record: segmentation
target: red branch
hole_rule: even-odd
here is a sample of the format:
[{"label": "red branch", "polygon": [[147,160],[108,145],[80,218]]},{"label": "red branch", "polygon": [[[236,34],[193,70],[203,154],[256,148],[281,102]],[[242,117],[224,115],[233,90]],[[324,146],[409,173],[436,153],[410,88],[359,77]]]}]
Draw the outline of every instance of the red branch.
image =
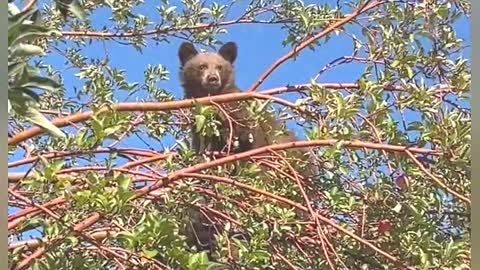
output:
[{"label": "red branch", "polygon": [[260,21],[256,20],[244,19],[238,19],[236,20],[226,21],[213,24],[199,24],[192,26],[179,28],[175,27],[172,27],[141,32],[128,32],[120,33],[104,32],[82,31],[66,31],[62,32],[62,36],[67,37],[78,37],[101,38],[129,38],[141,36],[147,36],[167,34],[173,32],[198,30],[202,30],[214,27],[227,26],[231,25],[244,24],[266,24],[283,23],[286,21],[276,22]]},{"label": "red branch", "polygon": [[471,203],[470,199],[465,196],[462,195],[455,191],[450,188],[439,179],[427,170],[423,164],[408,150],[405,151],[410,158],[420,169],[422,171],[432,179],[435,184],[436,184],[459,199],[465,202],[470,205]]},{"label": "red branch", "polygon": [[[220,182],[239,187],[246,190],[259,194],[263,195],[272,200],[281,202],[294,207],[306,213],[310,213],[307,207],[283,197],[274,194],[269,192],[258,189],[231,179],[212,175],[208,175],[196,173],[185,173],[181,176],[195,178],[206,179],[218,182]],[[414,270],[415,268],[409,266],[404,263],[399,259],[386,252],[379,248],[362,238],[351,232],[327,218],[323,216],[318,213],[315,213],[317,219],[330,226],[334,228],[338,231],[352,238],[388,259],[392,263],[405,269]]]},{"label": "red branch", "polygon": [[[233,161],[243,159],[270,151],[286,150],[290,148],[303,147],[325,146],[329,145],[332,146],[336,144],[337,140],[318,140],[314,141],[306,141],[278,144],[255,149],[235,155],[222,158],[183,169],[173,173],[167,177],[168,183],[186,177],[196,177],[214,179],[225,179],[212,176],[205,176],[196,172]],[[441,155],[436,151],[427,149],[415,148],[410,148],[403,146],[395,146],[356,141],[354,142],[345,141],[341,144],[345,147],[357,148],[361,149],[366,148],[399,152],[404,152],[408,151],[414,153]],[[335,224],[329,219],[317,214],[318,219],[332,226],[338,230],[361,242],[384,256],[395,264],[405,266],[398,259],[367,242],[361,238],[341,227]],[[81,230],[86,226],[90,226],[102,218],[99,214],[95,213],[88,218],[78,223],[75,227],[76,230]],[[164,181],[157,181],[154,185],[137,190],[137,195],[133,198],[139,198],[163,186]],[[282,197],[271,194],[270,196],[281,202],[287,203],[303,211],[309,211],[306,207]],[[144,158],[143,163],[153,162],[152,158]],[[142,162],[135,162],[128,164],[131,166],[139,166]],[[241,185],[239,182],[232,183],[228,178],[228,184]],[[265,192],[258,190],[256,191],[265,194]],[[40,250],[38,248],[34,255]],[[25,260],[21,262],[26,263]]]},{"label": "red branch", "polygon": [[[173,173],[166,178],[165,180],[172,182],[180,178],[182,174],[196,172],[213,167],[221,165],[238,160],[249,158],[253,156],[272,151],[284,150],[292,148],[312,147],[319,146],[333,146],[339,141],[331,139],[332,140],[325,140],[303,141],[285,143],[268,146],[221,158],[189,167]],[[427,155],[442,155],[438,151],[413,147],[399,146],[381,144],[357,141],[353,142],[348,141],[344,141],[342,145],[346,147],[361,149],[365,148],[369,149],[382,150],[393,152],[404,152],[407,150],[412,153]],[[26,209],[9,217],[9,229],[13,228],[18,223],[14,220],[30,213],[38,213],[37,208],[32,209]],[[137,198],[147,194],[163,186],[163,182],[158,181],[154,184],[146,187],[139,190],[135,198]],[[143,165],[143,164],[154,161],[154,158],[146,158],[140,161],[133,162],[123,166],[122,170],[128,169],[126,167]],[[65,201],[60,197],[55,199],[53,205],[57,204],[61,204]],[[82,168],[75,168],[75,171],[82,171]],[[48,203],[41,206],[50,206],[50,204]],[[121,170],[117,168],[113,170]]]},{"label": "red branch", "polygon": [[16,161],[8,163],[9,168],[20,166],[31,163],[36,162],[41,156],[46,159],[52,159],[73,156],[96,153],[115,153],[113,152],[119,153],[119,155],[125,154],[130,155],[146,157],[156,156],[157,154],[151,150],[138,149],[128,148],[130,149],[124,148],[105,148],[101,147],[103,148],[98,148],[94,150],[76,151],[68,151],[52,152],[45,154]]},{"label": "red branch", "polygon": [[326,29],[310,38],[301,43],[297,46],[291,51],[279,59],[263,74],[261,76],[255,84],[251,86],[248,92],[255,91],[265,80],[269,76],[281,65],[285,62],[297,55],[301,51],[319,39],[327,35],[343,26],[357,17],[361,14],[382,4],[386,1],[374,1],[373,3],[367,4],[358,9],[353,13],[345,18],[334,23],[327,27]]},{"label": "red branch", "polygon": [[[296,92],[308,89],[309,85],[297,85],[299,86],[281,87],[260,92],[261,93],[248,92],[220,95],[195,99],[188,99],[175,101],[161,102],[130,102],[120,103],[107,107],[102,108],[99,112],[116,111],[130,112],[137,111],[166,111],[192,107],[197,104],[208,105],[212,105],[216,103],[221,103],[246,100],[253,98],[257,98],[279,102],[268,95],[280,94],[290,92]],[[64,117],[57,118],[52,121],[52,124],[60,128],[88,120],[92,117],[93,113],[91,110],[86,112],[80,112]],[[39,135],[46,131],[41,128],[36,126],[16,134],[8,140],[8,145],[15,145]],[[359,85],[350,83],[345,84],[339,83],[320,84],[321,87],[338,90],[341,89],[358,89]],[[399,86],[384,86],[385,90],[392,91],[406,91]],[[437,90],[440,92],[444,91],[444,88]],[[282,105],[291,105],[285,103]],[[298,109],[297,106],[292,109]]]},{"label": "red branch", "polygon": [[[166,111],[192,107],[198,104],[206,105],[207,104],[212,105],[215,103],[221,103],[233,101],[239,101],[249,99],[258,95],[255,93],[236,93],[232,94],[220,95],[212,97],[207,97],[196,99],[189,99],[176,101],[158,102],[132,102],[120,103],[115,105],[102,107],[97,113],[112,111],[122,112],[129,111]],[[92,111],[85,112],[81,112],[65,117],[58,118],[53,120],[52,124],[58,127],[63,127],[88,120],[93,116],[94,112]],[[8,145],[14,145],[44,133],[44,129],[37,126],[30,129],[20,132],[8,140]]]}]

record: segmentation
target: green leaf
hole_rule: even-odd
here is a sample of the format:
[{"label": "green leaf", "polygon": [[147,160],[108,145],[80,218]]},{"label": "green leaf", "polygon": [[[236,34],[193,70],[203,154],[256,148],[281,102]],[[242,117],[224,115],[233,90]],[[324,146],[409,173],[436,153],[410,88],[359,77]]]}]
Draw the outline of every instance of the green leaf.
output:
[{"label": "green leaf", "polygon": [[103,134],[103,121],[94,116],[93,118],[92,116],[92,122],[91,122],[93,130],[94,130],[95,134],[99,134],[97,135]]},{"label": "green leaf", "polygon": [[391,65],[392,68],[395,68],[399,66],[400,65],[400,61],[398,60],[394,60]]},{"label": "green leaf", "polygon": [[264,111],[271,102],[272,101],[268,100],[264,102],[260,102],[260,106],[258,106],[258,108],[257,112],[261,113],[262,112]]},{"label": "green leaf", "polygon": [[69,6],[70,11],[79,19],[84,22],[87,16],[87,15],[84,9],[80,4],[78,0],[74,0]]},{"label": "green leaf", "polygon": [[348,175],[348,169],[344,166],[339,166],[338,169],[343,175]]},{"label": "green leaf", "polygon": [[193,255],[189,258],[188,267],[188,269],[203,269],[205,268],[201,266],[207,266],[208,262],[208,257],[205,251],[200,253],[197,253]]},{"label": "green leaf", "polygon": [[110,8],[114,8],[114,4],[115,0],[104,0],[104,1]]},{"label": "green leaf", "polygon": [[22,24],[24,25],[19,25],[17,31],[9,32],[8,36],[9,40],[8,39],[9,46],[13,46],[20,43],[28,41],[34,40],[40,37],[46,37],[50,36],[54,34],[61,36],[61,32],[47,28],[42,26],[29,24]]},{"label": "green leaf", "polygon": [[397,213],[401,213],[400,212],[402,208],[402,204],[398,203],[392,210]]},{"label": "green leaf", "polygon": [[414,74],[414,73],[411,67],[409,66],[405,66],[405,67],[407,71],[408,77],[409,79],[413,78]]},{"label": "green leaf", "polygon": [[51,164],[51,168],[54,173],[55,173],[59,171],[63,168],[65,164],[64,160],[58,160],[56,161]]},{"label": "green leaf", "polygon": [[9,25],[8,30],[9,36],[11,31],[15,31],[16,29],[17,28],[22,25],[23,22],[37,11],[38,10],[34,7],[27,10],[21,12],[9,17],[8,20]]},{"label": "green leaf", "polygon": [[120,200],[123,202],[127,202],[131,200],[136,194],[134,191],[124,191],[120,196]]},{"label": "green leaf", "polygon": [[8,3],[8,11],[9,15],[16,15],[20,13],[21,12],[16,5],[12,3]]},{"label": "green leaf", "polygon": [[73,236],[69,236],[65,238],[65,239],[67,243],[70,242],[69,245],[70,243],[71,247],[74,247],[78,245],[79,241],[77,237]]},{"label": "green leaf", "polygon": [[25,57],[32,56],[43,55],[45,54],[44,50],[40,47],[35,45],[27,44],[18,44],[12,48],[11,52],[9,56],[14,57]]},{"label": "green leaf", "polygon": [[201,131],[204,126],[205,120],[206,122],[206,117],[202,115],[195,115],[196,131],[197,132]]},{"label": "green leaf", "polygon": [[132,181],[132,179],[123,175],[122,175],[118,177],[118,182],[120,189],[124,190],[128,190],[129,187]]},{"label": "green leaf", "polygon": [[335,97],[337,105],[337,111],[336,109],[337,116],[341,116],[343,109],[343,105],[344,103],[342,97],[338,95],[335,96]]},{"label": "green leaf", "polygon": [[44,89],[44,90],[53,92],[61,88],[63,86],[62,85],[49,78],[38,76],[31,76],[25,84],[21,85],[21,87],[30,88],[35,88]]},{"label": "green leaf", "polygon": [[304,25],[307,26],[309,25],[309,21],[307,17],[303,14],[300,14],[300,16]]},{"label": "green leaf", "polygon": [[119,240],[123,240],[127,246],[127,249],[132,250],[137,246],[138,242],[136,235],[126,232],[120,232],[117,237]]},{"label": "green leaf", "polygon": [[18,114],[24,117],[31,122],[43,128],[54,136],[61,137],[67,137],[60,129],[55,126],[44,116],[37,110],[38,105],[36,100],[28,93],[27,89],[17,89],[15,90],[9,90],[9,100],[11,101],[12,109]]},{"label": "green leaf", "polygon": [[156,250],[143,250],[142,252],[144,255],[145,256],[148,258],[154,258],[158,253],[158,251]]},{"label": "green leaf", "polygon": [[8,67],[8,73],[9,77],[12,77],[16,75],[22,71],[23,71],[26,65],[26,63],[24,62],[14,62],[16,63],[9,64]]},{"label": "green leaf", "polygon": [[108,136],[114,134],[123,127],[119,125],[118,126],[110,127],[105,129],[104,132],[105,136]]},{"label": "green leaf", "polygon": [[16,85],[13,87],[17,88],[21,85],[28,82],[32,76],[37,76],[38,72],[38,70],[32,67],[24,62],[24,64],[20,66],[18,71],[16,71],[16,77],[13,84]]},{"label": "green leaf", "polygon": [[39,102],[39,96],[34,92],[28,89],[16,88],[10,88],[8,92],[8,97],[9,99],[12,103],[12,107],[15,111],[15,106],[31,106],[36,107],[38,102]]},{"label": "green leaf", "polygon": [[66,137],[66,135],[58,128],[54,125],[44,116],[40,113],[37,109],[29,107],[26,111],[25,117],[32,122],[37,125],[43,128],[50,133],[55,136],[60,137]]},{"label": "green leaf", "polygon": [[84,22],[87,16],[87,15],[79,0],[57,0],[56,2],[59,10],[65,18],[66,16],[68,11],[72,12],[72,14],[80,20]]}]

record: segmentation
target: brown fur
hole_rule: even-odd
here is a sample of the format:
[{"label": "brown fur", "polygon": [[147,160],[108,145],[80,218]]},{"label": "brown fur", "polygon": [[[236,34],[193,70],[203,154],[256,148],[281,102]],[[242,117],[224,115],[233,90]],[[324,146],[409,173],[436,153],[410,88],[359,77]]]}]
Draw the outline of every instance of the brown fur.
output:
[{"label": "brown fur", "polygon": [[[228,42],[219,49],[218,53],[199,53],[191,43],[184,43],[180,46],[178,54],[181,64],[181,69],[180,76],[185,95],[185,98],[198,98],[215,95],[241,92],[235,82],[235,73],[233,64],[237,56],[237,45],[233,42]],[[240,102],[232,102],[226,105],[227,111],[230,115],[238,124],[234,126],[234,137],[238,137],[239,145],[238,152],[246,151],[251,149],[269,145],[275,142],[287,142],[296,140],[295,136],[289,132],[274,141],[271,133],[280,128],[280,124],[271,116],[263,123],[258,126],[254,126],[253,121],[249,121],[248,112],[242,106]],[[207,143],[211,151],[221,151],[226,144],[228,132],[220,138],[212,139]],[[205,149],[200,148],[198,135],[192,129],[192,146],[197,153],[203,152]],[[224,126],[229,126],[224,118],[222,118]],[[250,137],[253,137],[253,141],[250,141]]]},{"label": "brown fur", "polygon": [[[180,74],[181,82],[184,89],[185,98],[195,98],[241,92],[235,82],[235,73],[233,64],[237,56],[237,47],[235,43],[229,41],[219,49],[218,53],[199,53],[191,43],[184,43],[179,47],[178,56],[181,63]],[[223,105],[226,111],[234,120],[233,135],[238,138],[239,148],[235,152],[242,152],[276,143],[291,142],[296,140],[295,136],[289,131],[276,138],[272,135],[282,127],[272,114],[267,114],[267,120],[256,126],[250,117],[247,110],[242,102],[231,102]],[[187,230],[189,237],[192,241],[197,242],[196,246],[201,250],[214,250],[213,235],[209,226],[201,223],[207,221],[202,217],[197,215],[193,218],[191,230]],[[207,149],[211,151],[222,151],[227,143],[229,132],[225,131],[220,138],[209,138],[203,147],[200,143],[200,136],[193,125],[191,129],[192,135],[192,147],[198,155]],[[219,116],[223,126],[229,128],[225,117]],[[305,150],[293,151],[295,156],[300,157]],[[252,136],[254,141],[249,141]],[[197,237],[192,237],[194,232]]]}]

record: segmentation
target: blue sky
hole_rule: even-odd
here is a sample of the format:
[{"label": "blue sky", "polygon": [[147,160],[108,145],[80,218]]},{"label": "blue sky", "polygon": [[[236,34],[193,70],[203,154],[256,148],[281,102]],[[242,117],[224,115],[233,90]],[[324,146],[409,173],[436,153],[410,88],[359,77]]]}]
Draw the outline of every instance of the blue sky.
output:
[{"label": "blue sky", "polygon": [[[147,47],[140,53],[132,47],[119,44],[114,41],[94,39],[91,45],[82,50],[82,54],[88,58],[105,58],[105,49],[109,54],[111,67],[126,70],[126,79],[130,82],[137,82],[142,83],[144,79],[144,70],[150,65],[162,64],[170,71],[170,80],[161,82],[157,85],[171,92],[177,99],[181,99],[183,95],[178,76],[179,62],[177,56],[178,47],[183,40],[171,38],[169,43],[161,43],[157,46],[154,41],[149,41]],[[257,24],[253,25],[242,24],[228,27],[228,33],[220,36],[222,42],[235,41],[239,47],[239,54],[235,64],[236,68],[237,84],[241,89],[247,89],[280,57],[287,53],[291,48],[280,45],[287,34],[277,25]],[[293,84],[307,83],[328,63],[340,57],[350,55],[353,47],[351,40],[345,35],[331,35],[331,39],[326,43],[321,39],[321,46],[314,51],[304,49],[296,60],[290,60],[277,69],[263,84],[259,89],[263,90]],[[66,59],[54,50],[42,60],[47,64],[51,64],[53,68],[62,72],[68,96],[73,96],[73,87],[81,88],[84,82],[77,79],[78,69],[73,69],[65,65]],[[352,63],[335,67],[322,75],[320,82],[325,83],[354,83],[364,70],[364,65]],[[147,16],[154,22],[159,20],[159,15],[155,8],[159,1],[147,1],[145,5],[135,8],[134,13]],[[105,7],[98,10],[90,17],[95,29],[101,29],[104,25],[109,23],[108,19],[111,15],[110,9]],[[464,19],[457,23],[456,27],[457,35],[465,41],[465,45],[470,45],[470,23]],[[231,11],[226,20],[237,19],[249,1],[241,0]],[[135,138],[131,138],[117,146],[146,147],[141,141]],[[121,102],[129,94],[118,90],[115,94]],[[406,113],[406,120],[418,119],[418,114]],[[9,171],[25,171],[29,166],[15,167]],[[74,47],[74,43],[70,41],[58,47],[63,48]],[[318,1],[320,4],[336,5],[336,1]],[[170,1],[172,5],[178,6],[178,10],[182,10],[180,1]],[[21,158],[22,152],[8,159],[12,161]],[[146,97],[142,96],[130,97],[130,101]],[[464,52],[469,59],[470,50],[468,47]],[[76,131],[72,128],[65,128],[66,132]],[[159,143],[143,138],[154,145]],[[304,2],[308,4],[318,2],[313,0]],[[223,5],[231,1],[217,1]],[[47,1],[42,0],[41,5]]]},{"label": "blue sky", "polygon": [[[284,48],[281,44],[287,34],[276,25],[249,25],[243,24],[238,26],[231,26],[226,29],[230,32],[219,37],[223,42],[234,41],[239,45],[239,53],[236,63],[237,85],[243,89],[250,87],[271,64],[290,50],[289,46]],[[111,61],[111,66],[126,70],[126,77],[129,82],[144,82],[144,71],[148,65],[163,64],[170,72],[170,80],[161,82],[159,86],[172,92],[178,100],[183,97],[178,77],[179,62],[177,56],[177,50],[182,40],[171,38],[171,43],[162,43],[157,46],[151,41],[141,54],[132,47],[121,45],[113,41],[94,40],[91,46],[85,49],[82,54],[89,58],[104,58],[104,45],[109,54]],[[307,83],[328,63],[342,56],[351,55],[353,45],[350,39],[344,35],[336,36],[332,35],[330,40],[326,45],[322,39],[322,45],[313,52],[306,48],[295,61],[290,60],[275,71],[263,84],[260,88],[261,90],[293,84],[300,84]],[[364,66],[356,64],[346,64],[335,68],[322,76],[321,82],[327,83],[354,83],[364,70]],[[83,83],[74,76],[79,71],[75,69],[66,69],[64,57],[54,51],[44,59],[44,63],[51,64],[56,69],[62,71],[68,95],[72,95],[74,86],[81,87]],[[155,7],[160,1],[147,1],[147,4],[140,8],[135,9],[136,12],[147,16],[154,21],[160,19]],[[95,28],[99,29],[104,25],[111,13],[108,8],[102,8],[92,15]],[[457,24],[456,29],[458,36],[464,39],[466,45],[470,45],[470,24],[464,20]],[[237,1],[241,3],[229,16],[227,20],[236,19],[248,1]],[[137,139],[133,138],[128,140],[128,147],[147,147]],[[305,1],[305,3],[327,3],[331,6],[335,6],[337,1]],[[28,166],[11,168],[10,172],[27,170]],[[407,120],[412,120],[417,116],[406,114]],[[67,42],[62,48],[73,46],[73,42]],[[10,161],[17,160],[20,156],[16,155],[8,160]],[[126,93],[121,93],[117,96],[122,100]],[[179,5],[179,1],[171,1],[171,5]],[[469,54],[471,50],[466,48],[465,53]],[[217,1],[221,3],[228,3],[231,1]],[[155,145],[159,144],[151,141]]]},{"label": "blue sky", "polygon": [[[104,58],[107,50],[111,61],[111,66],[121,69],[126,70],[126,77],[129,82],[144,82],[144,70],[150,65],[163,64],[170,72],[170,80],[159,82],[158,86],[172,92],[177,99],[181,99],[183,95],[178,76],[179,62],[177,56],[178,47],[183,40],[171,38],[169,43],[163,43],[156,45],[154,41],[149,41],[148,46],[140,53],[132,47],[119,44],[113,41],[93,40],[92,45],[83,50],[83,55],[93,58]],[[287,53],[291,48],[280,45],[287,34],[277,25],[249,25],[228,26],[228,33],[220,36],[222,42],[235,41],[239,47],[239,53],[236,64],[237,85],[242,89],[246,90],[280,57]],[[342,34],[338,36],[333,35],[327,44],[321,39],[321,46],[314,51],[305,48],[296,60],[290,60],[277,69],[263,84],[259,89],[263,90],[293,84],[307,83],[327,64],[340,57],[351,55],[353,44],[348,36]],[[365,65],[352,63],[338,66],[323,74],[319,82],[325,83],[354,83],[364,71]],[[135,13],[147,16],[154,22],[161,19],[155,7],[160,2],[156,1],[147,1],[144,5],[135,9]],[[91,18],[95,29],[101,29],[107,22],[112,12],[107,8],[101,8],[95,12]],[[67,93],[73,93],[73,86],[81,87],[83,83],[76,78],[77,69],[68,69],[63,72]],[[44,60],[59,70],[65,70],[65,58],[54,51]],[[470,44],[469,35],[470,31],[468,22],[464,21],[459,22],[456,28],[458,36],[464,39],[466,44]],[[239,17],[249,2],[244,0],[237,2],[236,8],[232,9],[226,20],[232,20]],[[145,147],[138,139],[132,138],[122,144],[126,145]],[[328,4],[332,7],[336,5],[336,1],[305,1],[306,5],[312,3]],[[116,95],[119,101],[123,101],[128,93],[121,91],[117,91]],[[418,119],[418,115],[408,112],[405,116],[407,120]],[[178,10],[182,10],[180,1],[170,1]],[[130,101],[145,98],[145,94],[129,98]],[[66,48],[73,44],[69,42],[61,47]],[[218,1],[222,4],[227,4],[231,1]],[[349,31],[354,33],[358,32],[358,27],[353,31]],[[75,130],[69,128],[65,131]],[[468,48],[465,53],[470,53]],[[213,1],[207,1],[207,5]],[[153,140],[149,142],[156,144]]]},{"label": "blue sky", "polygon": [[[168,90],[178,99],[183,98],[183,91],[179,83],[179,61],[177,55],[178,46],[185,40],[171,38],[169,43],[162,43],[156,46],[154,41],[148,41],[148,45],[141,54],[131,46],[121,45],[113,41],[106,41],[98,39],[93,40],[92,44],[83,50],[82,54],[88,58],[98,58],[103,59],[107,50],[111,66],[120,69],[126,70],[126,77],[129,82],[144,82],[144,70],[150,65],[162,64],[170,71],[170,80],[160,82],[158,86]],[[290,48],[281,45],[287,34],[277,25],[252,24],[247,25],[228,26],[228,33],[221,36],[220,40],[224,42],[235,41],[239,47],[239,54],[235,63],[237,79],[237,85],[244,90],[251,86],[278,58],[289,52]],[[338,57],[351,54],[352,42],[345,36],[333,37],[329,44],[323,45],[314,52],[308,49],[304,50],[298,59],[288,61],[275,71],[263,84],[259,89],[263,90],[293,84],[308,83],[325,65]],[[65,66],[66,58],[54,50],[44,59],[44,63],[51,64],[56,69],[61,71],[63,76],[68,95],[73,96],[73,87],[81,88],[84,82],[79,80],[74,76],[80,71]],[[361,75],[364,68],[362,65],[346,65],[335,68],[333,72],[327,72],[322,77],[321,82],[354,82]],[[107,22],[112,12],[107,8],[101,8],[94,13],[91,19],[95,28],[100,30]],[[146,4],[135,9],[136,13],[148,16],[153,21],[160,19],[155,7],[158,3],[148,0]],[[249,1],[238,1],[238,5],[232,9],[226,20],[235,20],[242,14]],[[136,138],[129,138],[117,146],[123,145],[145,147],[143,143]],[[117,91],[114,95],[122,102],[129,93],[123,91]],[[145,92],[130,98],[129,101],[146,98]],[[57,47],[62,48],[67,48],[73,45],[70,41]],[[181,6],[180,1],[171,1],[172,5]],[[144,137],[145,141],[156,145],[154,141]],[[66,133],[76,130],[70,127],[65,129]],[[173,140],[168,140],[167,145],[172,144]],[[313,3],[316,1],[306,1],[305,4]],[[229,3],[229,1],[220,1],[220,3]],[[328,1],[334,6],[336,2]],[[294,124],[289,126],[294,129]]]},{"label": "blue sky", "polygon": [[[170,80],[160,82],[159,87],[169,90],[177,99],[181,99],[183,95],[178,76],[179,62],[177,56],[178,47],[183,40],[171,38],[169,43],[156,44],[150,40],[148,46],[140,53],[132,47],[119,44],[113,41],[94,39],[91,45],[83,50],[82,54],[88,58],[104,58],[107,49],[113,67],[126,70],[126,79],[130,82],[144,82],[144,70],[150,65],[163,64],[170,72]],[[280,25],[269,25],[259,24],[251,25],[244,24],[236,26],[228,26],[228,33],[220,36],[222,42],[235,41],[239,47],[239,53],[236,64],[237,85],[242,89],[247,89],[280,57],[287,53],[291,48],[280,45],[287,34],[280,29]],[[263,90],[293,84],[307,83],[328,63],[342,56],[347,56],[351,54],[353,45],[350,39],[344,35],[337,36],[333,35],[327,44],[321,39],[321,46],[314,51],[305,49],[296,60],[290,60],[277,69],[263,84],[259,89]],[[78,69],[72,69],[65,65],[66,59],[54,50],[42,60],[62,72],[68,97],[73,95],[73,87],[81,87],[84,82],[77,79]],[[324,83],[350,83],[355,82],[364,70],[364,65],[352,63],[338,66],[323,74],[320,81]],[[138,14],[146,15],[154,22],[160,19],[155,7],[159,1],[147,1],[144,5],[133,10]],[[95,28],[99,29],[107,23],[112,12],[107,8],[101,8],[92,15],[91,19]],[[457,35],[465,40],[465,45],[470,45],[470,25],[468,21],[462,20],[456,24]],[[237,7],[233,9],[226,20],[237,19],[249,1],[238,1]],[[146,147],[138,139],[132,138],[122,144],[134,147]],[[123,91],[117,91],[118,100],[122,101],[127,94]],[[418,117],[412,113],[406,113],[406,120],[412,120]],[[336,1],[319,1],[320,4],[336,5]],[[58,46],[64,48],[73,47],[74,43],[69,41],[64,45]],[[11,171],[25,171],[28,167],[11,168]],[[130,101],[145,98],[145,96],[130,97]],[[181,6],[180,1],[171,1],[171,5]],[[17,160],[22,155],[14,155],[9,161]],[[469,59],[470,49],[466,48],[465,53]],[[305,4],[314,3],[318,1],[305,1]],[[67,127],[66,132],[76,130]],[[217,1],[224,4],[231,1]]]},{"label": "blue sky", "polygon": [[[240,88],[244,89],[252,85],[265,70],[277,59],[289,51],[288,47],[284,48],[281,44],[286,35],[283,30],[279,29],[279,25],[243,25],[228,27],[229,33],[221,36],[222,42],[235,41],[239,46],[239,55],[236,62],[237,76],[237,83]],[[128,70],[128,79],[132,81],[143,81],[143,70],[149,65],[163,64],[171,73],[170,81],[164,82],[161,86],[172,91],[177,98],[182,98],[183,94],[178,81],[178,65],[177,50],[182,40],[172,38],[169,44],[165,42],[156,47],[154,42],[150,42],[149,47],[144,49],[143,54],[139,54],[133,47],[120,45],[112,41],[105,42],[96,40],[89,48],[84,51],[89,57],[104,57],[104,45],[111,56],[111,65],[121,69]],[[321,48],[315,52],[305,50],[295,62],[291,61],[285,64],[269,77],[262,87],[264,89],[290,84],[303,83],[307,82],[327,63],[340,56],[349,54],[352,47],[351,41],[344,37],[337,37],[328,44],[325,48]],[[338,68],[343,81],[354,81],[361,73],[363,67],[351,65],[347,68]],[[103,26],[110,13],[107,8],[103,8],[94,14],[92,20],[97,27]],[[153,20],[160,18],[153,5],[149,4],[137,9],[140,14],[147,15]],[[60,68],[64,62],[64,58],[57,54],[49,56],[48,62],[54,64]],[[64,73],[71,75],[65,78],[66,85],[81,85],[80,81],[76,83],[73,75],[76,71]],[[232,10],[227,20],[236,19],[243,9],[240,4],[237,8]],[[338,75],[325,74],[324,81],[338,81]],[[229,1],[218,1],[223,4]],[[172,5],[176,5],[176,1],[172,1]],[[239,1],[239,3],[247,3],[247,1]]]}]

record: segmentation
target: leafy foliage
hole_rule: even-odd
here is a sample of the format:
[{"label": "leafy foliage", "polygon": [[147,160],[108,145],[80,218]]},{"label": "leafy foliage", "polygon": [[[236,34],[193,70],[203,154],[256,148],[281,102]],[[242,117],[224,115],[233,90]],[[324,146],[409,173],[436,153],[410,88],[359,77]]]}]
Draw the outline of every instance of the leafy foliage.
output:
[{"label": "leafy foliage", "polygon": [[[315,4],[298,1],[211,2],[192,0],[154,2],[133,0],[111,1],[72,1],[57,0],[46,2],[40,11],[33,8],[22,11],[9,2],[9,40],[10,168],[23,167],[27,177],[10,174],[9,262],[18,269],[389,269],[470,269],[470,146],[471,114],[469,105],[471,76],[467,42],[461,38],[459,25],[465,25],[470,12],[470,2],[462,0],[428,1],[399,1]],[[278,118],[288,120],[309,142],[318,175],[307,179],[300,176],[305,164],[299,158],[280,151],[268,151],[250,156],[241,162],[229,153],[210,153],[197,157],[187,143],[191,124],[206,136],[218,134],[226,127],[216,119],[220,102],[205,105],[181,103],[175,93],[180,86],[172,74],[177,68],[161,57],[161,64],[149,61],[140,80],[133,70],[117,68],[123,52],[111,53],[111,45],[120,50],[136,49],[139,60],[145,50],[165,50],[174,39],[185,39],[213,49],[227,33],[242,29],[250,30],[264,25],[283,35],[281,45],[266,39],[257,41],[262,46],[295,51],[291,58],[300,61],[304,53],[334,59],[319,70],[317,60],[309,62],[311,70],[295,70],[297,62],[291,61],[293,76],[308,74],[311,80],[298,85],[261,91],[263,99],[247,107],[257,121],[264,121],[262,112],[272,104]],[[353,20],[307,45],[305,51],[296,51],[305,42],[359,9],[363,10]],[[355,81],[322,82],[328,74],[335,74],[342,81],[351,66],[360,71]],[[332,48],[339,39],[352,43],[349,55],[338,55]],[[31,126],[28,121],[51,132],[32,135],[17,141],[18,135],[29,135]],[[63,132],[46,118],[47,113],[65,121]],[[254,52],[246,52],[244,58],[250,68],[257,68]],[[50,60],[59,56],[65,63]]]},{"label": "leafy foliage", "polygon": [[38,45],[25,43],[43,37],[45,37],[57,32],[41,26],[36,25],[31,21],[27,21],[36,11],[36,9],[30,9],[14,14],[9,17],[8,37],[9,53],[8,67],[9,83],[8,95],[9,113],[13,110],[17,114],[46,129],[56,136],[64,137],[64,133],[55,126],[50,123],[38,110],[38,106],[39,96],[31,89],[41,89],[47,91],[57,91],[61,88],[60,84],[50,78],[39,76],[36,69],[27,64],[28,58],[34,56],[45,55],[44,49]]}]

